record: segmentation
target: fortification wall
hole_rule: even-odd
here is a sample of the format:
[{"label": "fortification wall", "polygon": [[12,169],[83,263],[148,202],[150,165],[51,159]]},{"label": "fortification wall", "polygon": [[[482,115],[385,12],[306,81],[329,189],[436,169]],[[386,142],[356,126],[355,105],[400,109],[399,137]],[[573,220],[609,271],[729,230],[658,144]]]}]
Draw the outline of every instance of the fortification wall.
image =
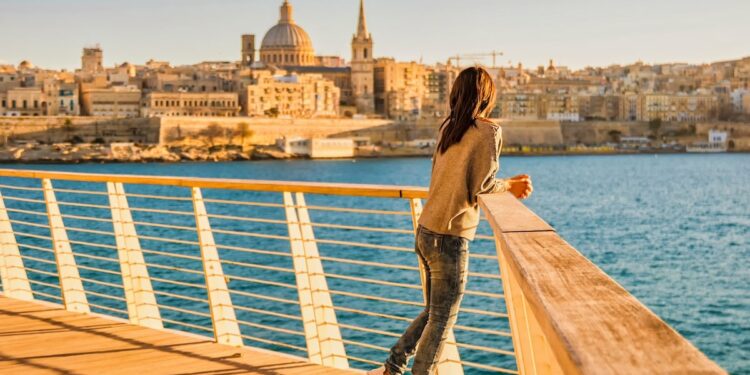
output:
[{"label": "fortification wall", "polygon": [[159,120],[154,118],[115,119],[98,117],[0,117],[0,144],[10,141],[34,141],[48,143],[66,142],[76,137],[80,138],[83,142],[91,142],[98,138],[102,139],[106,142],[122,142],[153,143],[158,142],[159,128]]},{"label": "fortification wall", "polygon": [[277,138],[298,136],[308,138],[314,137],[351,136],[362,130],[386,127],[393,125],[393,121],[378,119],[365,119],[361,120],[345,119],[283,119],[232,117],[211,118],[195,117],[167,117],[159,119],[161,124],[159,142],[163,144],[175,144],[195,142],[204,137],[201,133],[211,125],[217,125],[223,132],[222,137],[240,137],[236,134],[241,123],[247,124],[252,135],[246,142],[256,144],[273,144]]},{"label": "fortification wall", "polygon": [[515,145],[540,145],[551,146],[563,144],[564,140],[560,122],[558,121],[536,120],[505,120],[501,122],[504,144],[508,146]]}]

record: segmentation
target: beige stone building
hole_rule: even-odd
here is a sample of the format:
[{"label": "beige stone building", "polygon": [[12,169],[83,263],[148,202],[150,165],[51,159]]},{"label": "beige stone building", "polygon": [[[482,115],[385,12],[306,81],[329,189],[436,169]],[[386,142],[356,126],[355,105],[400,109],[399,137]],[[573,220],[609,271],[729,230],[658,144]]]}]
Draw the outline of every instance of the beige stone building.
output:
[{"label": "beige stone building", "polygon": [[538,119],[542,116],[541,107],[541,94],[531,93],[503,93],[498,95],[497,104],[495,109],[496,117],[508,119]]},{"label": "beige stone building", "polygon": [[719,107],[719,100],[715,95],[701,94],[680,94],[653,93],[641,95],[641,106],[638,120],[645,121],[649,121],[659,119],[663,121],[674,121],[678,122],[691,121],[703,121],[712,119],[716,117]]},{"label": "beige stone building", "polygon": [[141,112],[141,90],[133,86],[119,86],[104,88],[92,87],[86,84],[82,84],[81,91],[81,110],[84,115],[95,116],[118,118],[139,117]]},{"label": "beige stone building", "polygon": [[427,89],[426,80],[427,72],[424,65],[414,62],[398,62],[391,58],[381,58],[376,60],[374,71],[375,99],[375,109],[377,113],[382,114],[390,118],[400,119],[404,120],[417,118],[421,116],[422,106]]},{"label": "beige stone building", "polygon": [[449,103],[452,86],[460,70],[451,65],[437,64],[436,66],[426,67],[426,91],[422,111],[426,117],[442,117],[446,116],[450,109]]},{"label": "beige stone building", "polygon": [[103,62],[103,52],[101,48],[97,45],[98,46],[84,48],[83,51],[81,61],[82,62],[81,69],[83,73],[100,73],[104,71]]},{"label": "beige stone building", "polygon": [[258,116],[273,117],[277,116],[306,118],[317,117],[334,117],[338,115],[340,96],[340,91],[333,82],[325,79],[321,75],[313,74],[287,74],[283,71],[260,70],[253,72],[253,83],[248,85],[245,90],[245,109],[248,116]]},{"label": "beige stone building", "polygon": [[20,86],[20,81],[18,80],[16,68],[12,65],[0,65],[0,93],[4,93],[11,88]]},{"label": "beige stone building", "polygon": [[542,118],[549,120],[572,122],[577,122],[581,120],[579,109],[579,96],[566,93],[550,93],[542,96],[541,107]]},{"label": "beige stone building", "polygon": [[307,33],[301,26],[297,25],[293,18],[293,6],[286,0],[285,0],[280,9],[280,17],[279,22],[267,31],[262,41],[260,51],[260,61],[266,64],[283,66],[288,65],[314,65],[316,61],[313,47],[311,39]]},{"label": "beige stone building", "polygon": [[43,88],[46,94],[47,104],[47,116],[76,116],[80,115],[79,88],[77,82],[68,82],[55,79],[49,79],[44,82]]},{"label": "beige stone building", "polygon": [[144,106],[142,112],[143,117],[199,116],[200,117],[230,117],[237,116],[240,110],[238,97],[238,93],[216,92],[207,93],[197,92],[153,92],[148,94],[144,100]]},{"label": "beige stone building", "polygon": [[4,97],[0,97],[0,105],[3,109],[0,109],[4,116],[43,116],[47,114],[47,102],[45,94],[40,87],[17,87],[9,90],[5,93]]}]

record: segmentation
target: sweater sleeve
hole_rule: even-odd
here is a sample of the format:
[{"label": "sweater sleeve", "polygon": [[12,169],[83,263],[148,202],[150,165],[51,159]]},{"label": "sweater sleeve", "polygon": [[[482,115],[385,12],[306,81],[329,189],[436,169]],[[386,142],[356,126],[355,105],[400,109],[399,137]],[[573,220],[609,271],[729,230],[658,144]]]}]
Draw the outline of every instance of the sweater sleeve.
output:
[{"label": "sweater sleeve", "polygon": [[508,191],[509,187],[509,181],[505,179],[499,179],[495,177],[499,170],[499,157],[502,146],[502,132],[500,126],[495,126],[494,139],[491,145],[487,142],[488,147],[480,147],[478,151],[480,151],[475,157],[475,162],[472,168],[472,178],[476,179],[472,185],[476,187],[473,192],[473,197],[476,201],[476,196],[480,194],[497,193]]}]

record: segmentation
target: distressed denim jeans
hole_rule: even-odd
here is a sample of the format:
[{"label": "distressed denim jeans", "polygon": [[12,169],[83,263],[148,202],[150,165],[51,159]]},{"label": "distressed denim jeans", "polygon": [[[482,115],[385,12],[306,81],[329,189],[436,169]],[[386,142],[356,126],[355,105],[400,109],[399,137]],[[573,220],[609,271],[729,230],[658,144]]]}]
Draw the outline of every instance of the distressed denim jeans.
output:
[{"label": "distressed denim jeans", "polygon": [[464,293],[468,272],[468,250],[469,240],[465,238],[434,233],[421,226],[417,230],[415,249],[425,273],[424,290],[426,298],[426,307],[414,320],[391,350],[385,366],[392,375],[401,375],[406,371],[409,358],[415,355],[412,371],[413,375],[422,375],[433,374],[449,332],[456,320],[460,303]]}]

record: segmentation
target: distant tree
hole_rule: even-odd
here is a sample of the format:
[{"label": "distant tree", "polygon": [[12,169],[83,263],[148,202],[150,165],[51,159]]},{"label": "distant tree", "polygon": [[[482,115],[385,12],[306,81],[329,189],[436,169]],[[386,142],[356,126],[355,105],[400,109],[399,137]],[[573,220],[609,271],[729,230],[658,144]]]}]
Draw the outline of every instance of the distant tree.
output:
[{"label": "distant tree", "polygon": [[176,127],[168,129],[165,139],[166,142],[170,143],[183,140],[182,132],[180,127],[179,125]]},{"label": "distant tree", "polygon": [[651,131],[654,138],[654,139],[658,137],[659,132],[662,126],[662,122],[661,118],[656,118],[649,121],[649,128]]},{"label": "distant tree", "polygon": [[244,148],[245,143],[246,139],[251,138],[255,134],[250,128],[249,124],[245,122],[237,123],[236,129],[235,127],[234,135],[240,138],[240,147]]},{"label": "distant tree", "polygon": [[622,134],[622,132],[618,130],[610,130],[608,133],[609,136],[611,141],[615,143],[620,143]]},{"label": "distant tree", "polygon": [[5,146],[7,145],[9,141],[10,129],[11,129],[9,125],[7,128],[4,124],[3,126],[2,136],[0,139],[0,146]]},{"label": "distant tree", "polygon": [[199,135],[206,138],[211,146],[215,146],[216,139],[224,135],[224,130],[221,126],[216,123],[211,123],[205,128],[200,131]]},{"label": "distant tree", "polygon": [[65,135],[66,140],[69,140],[71,135],[75,130],[75,127],[74,127],[71,119],[67,118],[66,117],[63,124],[62,129]]}]

